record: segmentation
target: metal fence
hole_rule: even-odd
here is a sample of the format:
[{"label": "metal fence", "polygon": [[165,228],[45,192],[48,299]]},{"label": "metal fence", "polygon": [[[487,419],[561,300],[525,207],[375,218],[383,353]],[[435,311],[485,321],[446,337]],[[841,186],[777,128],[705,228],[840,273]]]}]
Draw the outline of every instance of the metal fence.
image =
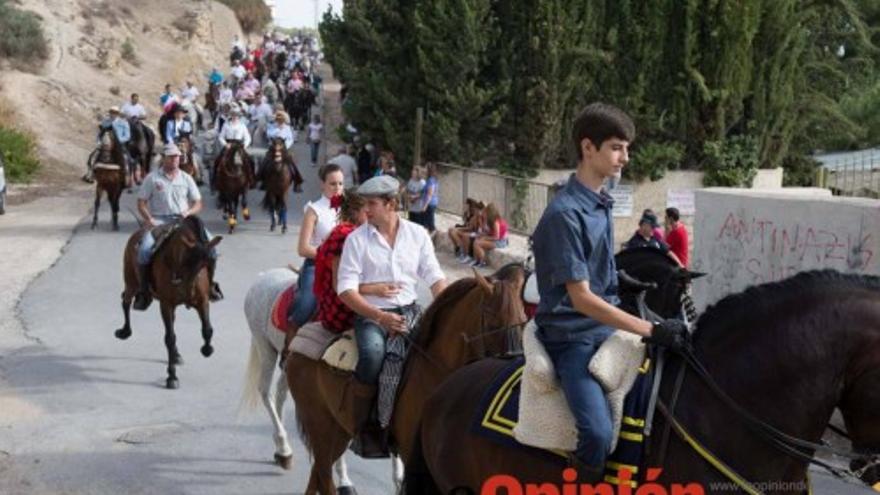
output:
[{"label": "metal fence", "polygon": [[831,189],[834,195],[880,198],[880,148],[873,148],[859,151],[821,155],[814,157],[823,164],[817,172],[815,186]]},{"label": "metal fence", "polygon": [[508,221],[510,231],[530,236],[553,194],[553,187],[547,184],[497,173],[492,171],[474,169],[448,164],[437,164],[440,185],[438,210],[459,215],[463,212],[466,199],[471,198],[488,203],[494,203],[503,217]]}]

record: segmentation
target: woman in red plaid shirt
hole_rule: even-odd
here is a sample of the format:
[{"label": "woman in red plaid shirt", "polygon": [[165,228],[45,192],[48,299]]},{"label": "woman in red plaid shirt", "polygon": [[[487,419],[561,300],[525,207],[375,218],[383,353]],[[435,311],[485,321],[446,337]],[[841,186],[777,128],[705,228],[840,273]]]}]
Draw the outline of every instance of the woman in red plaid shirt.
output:
[{"label": "woman in red plaid shirt", "polygon": [[[313,290],[318,302],[318,311],[316,320],[321,322],[326,330],[336,333],[341,333],[352,328],[355,313],[339,299],[335,289],[339,263],[343,247],[347,236],[356,228],[367,220],[364,199],[356,194],[353,189],[346,192],[344,196],[340,195],[331,199],[331,207],[337,209],[339,213],[339,222],[318,249],[315,261],[315,277]],[[366,285],[360,288],[370,290]]]}]

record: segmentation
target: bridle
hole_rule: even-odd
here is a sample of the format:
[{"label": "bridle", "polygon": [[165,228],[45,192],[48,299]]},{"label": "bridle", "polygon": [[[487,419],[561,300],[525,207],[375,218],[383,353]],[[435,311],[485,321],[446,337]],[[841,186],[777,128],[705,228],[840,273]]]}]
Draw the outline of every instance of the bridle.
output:
[{"label": "bridle", "polygon": [[[479,305],[481,309],[480,314],[480,331],[475,335],[471,336],[465,333],[460,334],[467,348],[476,343],[478,351],[478,359],[490,357],[501,357],[505,358],[521,356],[523,352],[522,343],[522,332],[529,320],[528,316],[525,321],[495,328],[487,328],[487,312],[493,310],[484,304],[485,295],[482,293]],[[505,350],[502,354],[492,355],[487,351],[486,338],[499,334],[504,332],[506,343]],[[518,263],[523,271],[523,283],[519,293],[520,301],[525,305],[524,293],[527,280],[532,272],[527,268],[526,263]]]}]

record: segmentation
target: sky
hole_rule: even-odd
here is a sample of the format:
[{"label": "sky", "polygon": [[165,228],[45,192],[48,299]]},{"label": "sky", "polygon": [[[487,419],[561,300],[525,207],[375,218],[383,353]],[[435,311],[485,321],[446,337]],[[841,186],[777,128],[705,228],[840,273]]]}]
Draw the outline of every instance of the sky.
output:
[{"label": "sky", "polygon": [[[276,24],[286,28],[295,27],[314,27],[314,0],[275,0],[277,16],[275,20]],[[343,0],[319,0],[319,19],[323,14],[329,5],[332,5],[335,12],[341,12]]]}]

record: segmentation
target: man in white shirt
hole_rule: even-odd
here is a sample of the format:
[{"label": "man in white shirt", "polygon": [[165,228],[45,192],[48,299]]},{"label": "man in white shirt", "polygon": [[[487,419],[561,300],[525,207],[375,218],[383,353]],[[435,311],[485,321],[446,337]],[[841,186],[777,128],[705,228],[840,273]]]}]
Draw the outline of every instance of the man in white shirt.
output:
[{"label": "man in white shirt", "polygon": [[230,75],[234,80],[235,83],[244,79],[247,73],[246,69],[242,66],[238,60],[236,60],[233,65],[230,71]]},{"label": "man in white shirt", "polygon": [[139,95],[136,93],[131,93],[130,102],[125,103],[122,107],[121,110],[126,119],[131,120],[136,118],[145,119],[146,115],[145,109],[142,104],[139,103]]},{"label": "man in white shirt", "polygon": [[387,340],[409,332],[417,320],[420,310],[417,303],[416,284],[420,279],[428,284],[434,297],[447,287],[447,281],[435,255],[433,244],[425,229],[414,223],[400,218],[397,212],[399,184],[393,177],[381,176],[368,180],[358,188],[358,193],[366,198],[366,210],[368,222],[355,229],[346,239],[338,269],[336,290],[341,300],[357,314],[354,325],[359,355],[359,359],[351,383],[352,391],[347,398],[352,401],[351,408],[358,431],[364,426],[370,414],[379,376],[385,357]]},{"label": "man in white shirt", "polygon": [[341,168],[344,176],[344,184],[346,189],[353,187],[356,183],[356,178],[357,164],[355,159],[349,152],[347,146],[341,146],[338,151],[338,155],[334,157],[327,162],[329,164],[336,164]]},{"label": "man in white shirt", "polygon": [[245,149],[249,147],[251,143],[251,137],[247,128],[240,118],[242,113],[238,107],[230,109],[229,121],[223,127],[222,131],[218,133],[218,142],[225,148],[231,147],[230,141],[239,141]]}]

